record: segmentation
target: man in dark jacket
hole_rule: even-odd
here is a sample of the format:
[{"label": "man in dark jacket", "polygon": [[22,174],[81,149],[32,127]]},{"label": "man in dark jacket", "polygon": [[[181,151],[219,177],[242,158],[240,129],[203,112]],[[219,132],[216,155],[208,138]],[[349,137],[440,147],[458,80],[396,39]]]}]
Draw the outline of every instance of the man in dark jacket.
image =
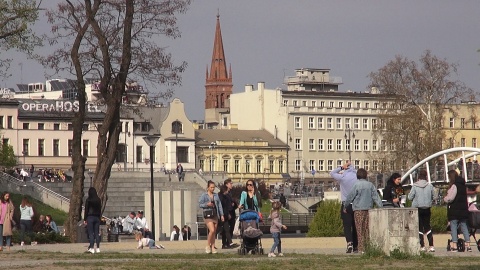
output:
[{"label": "man in dark jacket", "polygon": [[[228,215],[226,219],[227,221],[228,219],[230,235],[233,236],[233,231],[235,226],[236,218],[236,209],[238,208],[238,204],[234,198],[233,198],[231,190],[232,190],[233,186],[232,180],[231,179],[227,179],[224,181],[224,185],[227,189],[226,198],[227,196],[227,205],[228,203],[227,210]],[[230,241],[227,245],[232,248],[237,246],[235,243],[234,245],[232,240],[230,240]]]}]

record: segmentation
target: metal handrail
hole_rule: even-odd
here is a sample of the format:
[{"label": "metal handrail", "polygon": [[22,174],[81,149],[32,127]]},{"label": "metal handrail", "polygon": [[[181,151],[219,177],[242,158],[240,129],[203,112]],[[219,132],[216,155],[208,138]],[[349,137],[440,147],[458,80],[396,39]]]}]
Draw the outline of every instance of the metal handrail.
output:
[{"label": "metal handrail", "polygon": [[0,179],[3,179],[18,186],[25,186],[25,182],[22,181],[6,173],[2,172],[1,171],[1,175]]}]

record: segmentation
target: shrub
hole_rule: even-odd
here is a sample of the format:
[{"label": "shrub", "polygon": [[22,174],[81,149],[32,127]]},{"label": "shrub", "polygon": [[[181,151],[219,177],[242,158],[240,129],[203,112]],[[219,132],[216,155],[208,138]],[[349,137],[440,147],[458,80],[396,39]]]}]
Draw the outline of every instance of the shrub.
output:
[{"label": "shrub", "polygon": [[431,226],[434,233],[442,233],[446,232],[448,220],[447,217],[447,210],[445,206],[435,206],[431,208]]},{"label": "shrub", "polygon": [[[34,241],[40,244],[45,244],[66,243],[70,243],[70,242],[69,238],[61,235],[57,233],[33,233],[29,234],[26,234],[24,238],[24,242],[27,244],[32,244],[30,243]],[[13,243],[20,243],[20,231],[17,230],[13,232],[12,239]]]},{"label": "shrub", "polygon": [[309,225],[309,230],[307,234],[308,237],[335,237],[343,235],[343,224],[340,216],[341,202],[334,200],[325,200],[320,203],[317,209],[317,211],[312,221]]}]

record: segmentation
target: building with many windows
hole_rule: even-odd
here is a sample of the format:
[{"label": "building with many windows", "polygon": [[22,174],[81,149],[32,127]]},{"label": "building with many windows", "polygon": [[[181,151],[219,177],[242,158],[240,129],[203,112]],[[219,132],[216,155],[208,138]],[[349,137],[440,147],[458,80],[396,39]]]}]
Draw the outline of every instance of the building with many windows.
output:
[{"label": "building with many windows", "polygon": [[[43,167],[67,169],[71,167],[72,143],[72,118],[79,105],[76,100],[20,99],[0,99],[0,135],[2,142],[12,145],[19,164],[28,167],[32,164],[39,169]],[[148,170],[150,161],[149,148],[143,137],[152,134],[162,135],[156,145],[154,155],[154,168],[175,169],[178,162],[182,163],[185,169],[195,169],[195,143],[193,126],[186,116],[183,102],[175,98],[168,106],[155,106],[123,105],[121,113],[121,131],[114,169],[123,170]],[[87,158],[86,167],[92,169],[96,166],[98,127],[102,122],[104,115],[102,106],[89,103],[82,135],[82,154]]]},{"label": "building with many windows", "polygon": [[[245,86],[245,92],[232,94],[230,99],[231,115],[232,124],[237,124],[239,129],[265,130],[275,135],[289,146],[287,169],[291,176],[300,180],[312,177],[312,172],[320,177],[328,177],[328,172],[350,159],[358,167],[362,167],[370,171],[378,171],[378,163],[375,159],[376,153],[387,150],[385,141],[374,138],[372,131],[377,124],[377,114],[385,105],[389,97],[373,91],[359,93],[350,91],[344,92],[337,91],[342,79],[329,76],[329,70],[323,69],[298,69],[295,77],[287,77],[286,82],[289,90],[275,89],[266,89],[264,82],[258,83],[257,90],[251,85]],[[247,109],[244,104],[249,104]]]},{"label": "building with many windows", "polygon": [[255,178],[260,178],[271,184],[284,181],[282,174],[286,173],[288,158],[287,153],[287,145],[270,133],[263,130],[212,129],[201,129],[196,131],[196,152],[197,168],[203,172],[208,179],[208,174],[214,174],[219,173],[224,175],[224,178],[230,178],[235,182],[243,182],[248,179]]}]

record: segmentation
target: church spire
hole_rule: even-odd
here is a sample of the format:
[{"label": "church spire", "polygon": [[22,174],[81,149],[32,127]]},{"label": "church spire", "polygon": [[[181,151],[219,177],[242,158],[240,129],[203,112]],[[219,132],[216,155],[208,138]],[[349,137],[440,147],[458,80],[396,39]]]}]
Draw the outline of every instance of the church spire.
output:
[{"label": "church spire", "polygon": [[233,89],[231,67],[227,71],[227,66],[224,53],[223,42],[220,24],[220,16],[218,11],[216,17],[217,17],[211,64],[210,68],[210,72],[208,72],[208,67],[206,74],[206,85],[205,83],[206,90],[205,109],[222,108],[227,108],[228,106],[227,101],[232,92],[232,87]]}]

